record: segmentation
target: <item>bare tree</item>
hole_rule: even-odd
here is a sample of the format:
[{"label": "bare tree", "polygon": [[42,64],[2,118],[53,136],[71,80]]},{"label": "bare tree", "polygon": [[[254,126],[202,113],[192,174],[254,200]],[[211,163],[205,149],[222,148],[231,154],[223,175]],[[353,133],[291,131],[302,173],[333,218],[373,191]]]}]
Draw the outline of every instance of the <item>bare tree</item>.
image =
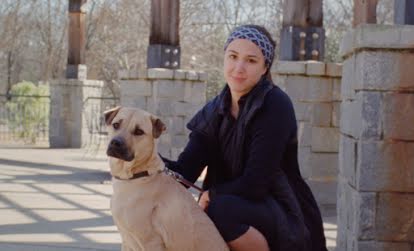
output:
[{"label": "bare tree", "polygon": [[[352,29],[353,11],[353,0],[324,0],[324,26],[326,30],[326,54],[325,61],[340,62],[342,60],[338,52],[339,50],[339,46],[342,40],[343,35],[349,30]],[[379,0],[377,8],[377,24],[391,24],[393,19],[393,1],[385,0]]]},{"label": "bare tree", "polygon": [[28,2],[26,1],[17,0],[15,1],[6,1],[0,10],[0,19],[1,21],[0,32],[2,39],[0,43],[0,51],[1,49],[0,57],[3,58],[1,68],[4,73],[6,85],[2,89],[7,93],[11,90],[12,84],[19,80],[19,75],[23,69],[24,53],[24,49],[27,47],[26,32],[28,28],[28,21],[30,18],[31,14],[29,10],[33,7],[35,1]]},{"label": "bare tree", "polygon": [[[68,23],[67,0],[2,0],[0,7],[0,73],[0,84],[3,89],[10,89],[11,85],[23,79],[34,81],[63,77],[67,56],[67,29]],[[210,97],[218,92],[225,82],[222,76],[223,56],[223,45],[230,31],[237,25],[251,23],[262,25],[268,29],[275,40],[279,41],[279,34],[282,24],[282,0],[180,0],[180,28],[181,66],[185,69],[203,70],[209,74],[208,87]],[[85,57],[88,68],[88,78],[104,80],[108,89],[108,95],[119,95],[118,70],[123,69],[146,68],[146,58],[149,39],[150,0],[88,0],[86,7],[86,44]],[[324,0],[324,26],[326,30],[326,61],[340,61],[338,54],[339,44],[344,33],[352,27],[352,0]],[[379,0],[377,17],[379,23],[388,23],[392,19],[393,7],[391,1]]]},{"label": "bare tree", "polygon": [[37,10],[38,12],[35,18],[34,27],[39,31],[39,38],[41,46],[42,56],[39,62],[42,66],[40,78],[45,81],[50,80],[48,79],[61,77],[66,62],[67,34],[67,27],[68,23],[67,14],[67,0],[44,0],[38,3],[39,8]]}]

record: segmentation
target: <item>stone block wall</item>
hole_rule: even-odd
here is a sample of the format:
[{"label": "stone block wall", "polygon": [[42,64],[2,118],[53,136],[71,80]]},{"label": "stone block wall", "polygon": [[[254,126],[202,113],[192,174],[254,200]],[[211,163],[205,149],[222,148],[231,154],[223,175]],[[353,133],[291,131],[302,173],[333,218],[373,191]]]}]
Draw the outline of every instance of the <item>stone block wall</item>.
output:
[{"label": "stone block wall", "polygon": [[300,169],[303,177],[310,186],[322,211],[329,211],[334,213],[336,206],[336,197],[338,164],[340,106],[341,99],[340,94],[342,67],[340,64],[330,63],[325,63],[314,61],[278,61],[272,70],[272,74],[275,84],[281,87],[290,97],[293,103],[296,115],[298,127],[298,136],[299,146],[298,153]]},{"label": "stone block wall", "polygon": [[175,70],[156,68],[139,71],[135,70],[124,70],[119,73],[120,77],[121,91],[121,106],[127,106],[138,107],[151,113],[158,116],[167,125],[167,132],[160,137],[158,145],[160,154],[168,158],[176,159],[187,143],[189,132],[186,125],[199,109],[206,103],[207,77],[207,73],[184,70]]},{"label": "stone block wall", "polygon": [[49,142],[51,148],[81,148],[85,142],[89,137],[85,119],[84,109],[88,110],[87,105],[84,101],[91,95],[100,97],[101,90],[103,85],[102,81],[72,79],[62,79],[58,80],[52,80],[50,83],[50,92],[51,98],[50,109],[49,132]]},{"label": "stone block wall", "polygon": [[338,224],[337,251],[394,251],[414,251],[414,70],[414,26],[392,26],[367,24],[359,26],[345,35],[341,47],[341,52],[344,58],[343,77],[341,89],[342,99],[340,127],[338,205]]}]

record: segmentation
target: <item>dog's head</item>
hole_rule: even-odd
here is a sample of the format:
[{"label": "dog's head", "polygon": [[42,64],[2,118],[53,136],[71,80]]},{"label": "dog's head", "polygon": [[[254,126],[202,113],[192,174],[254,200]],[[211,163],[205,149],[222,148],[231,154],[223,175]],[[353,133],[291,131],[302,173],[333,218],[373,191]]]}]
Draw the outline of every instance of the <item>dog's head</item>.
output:
[{"label": "dog's head", "polygon": [[159,137],[166,128],[164,124],[160,119],[149,113],[137,108],[121,107],[119,106],[104,112],[105,121],[108,128],[109,138],[109,142],[107,150],[107,155],[114,158],[128,162],[139,163],[148,159],[155,153],[156,155],[155,139]]}]

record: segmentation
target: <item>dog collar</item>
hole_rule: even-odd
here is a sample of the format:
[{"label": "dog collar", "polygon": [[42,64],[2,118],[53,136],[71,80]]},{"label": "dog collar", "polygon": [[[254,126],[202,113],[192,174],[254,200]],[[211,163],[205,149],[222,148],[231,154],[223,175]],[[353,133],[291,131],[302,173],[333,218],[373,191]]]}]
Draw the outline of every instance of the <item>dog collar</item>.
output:
[{"label": "dog collar", "polygon": [[[179,182],[189,187],[192,187],[201,192],[203,192],[203,189],[197,186],[191,182],[187,180],[180,174],[171,170],[166,167],[165,167],[161,170],[159,170],[155,173],[164,173],[169,176],[170,176],[178,182]],[[125,179],[123,179],[118,176],[112,176],[115,178],[119,180],[130,180],[137,179],[143,177],[147,177],[151,175],[148,171],[141,171],[143,172],[135,173],[131,178]]]},{"label": "dog collar", "polygon": [[[124,179],[118,176],[112,176],[115,178],[119,180],[132,180],[144,177],[147,177],[151,175],[148,171],[143,171],[141,172],[136,173],[130,178]],[[159,170],[155,173],[161,173],[162,171],[163,170]]]}]

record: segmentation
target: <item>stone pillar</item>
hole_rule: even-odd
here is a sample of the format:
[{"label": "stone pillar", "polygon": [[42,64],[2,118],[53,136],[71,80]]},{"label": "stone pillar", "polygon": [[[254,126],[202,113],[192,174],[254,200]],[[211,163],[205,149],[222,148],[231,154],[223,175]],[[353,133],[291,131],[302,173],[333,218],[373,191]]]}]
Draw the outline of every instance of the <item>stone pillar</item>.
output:
[{"label": "stone pillar", "polygon": [[121,94],[121,105],[124,106],[138,107],[158,116],[167,125],[167,132],[162,135],[159,140],[158,147],[159,152],[164,156],[168,158],[176,159],[187,143],[189,131],[186,129],[186,125],[198,110],[206,103],[207,73],[191,71],[155,68],[151,68],[146,70],[140,71],[133,70],[120,72]]},{"label": "stone pillar", "polygon": [[49,142],[51,148],[80,148],[87,139],[88,137],[83,113],[85,106],[84,102],[91,93],[91,89],[95,90],[93,95],[98,95],[96,92],[100,93],[103,85],[103,81],[94,81],[82,79],[62,79],[60,80],[52,80],[50,86],[51,103],[50,110],[49,133]]},{"label": "stone pillar", "polygon": [[338,165],[339,127],[340,87],[341,73],[342,69],[341,65],[333,63],[325,63],[314,61],[278,61],[273,69],[273,76],[276,85],[280,86],[291,97],[295,110],[298,127],[298,135],[299,145],[298,154],[301,173],[305,180],[310,186],[317,201],[324,215],[331,214],[335,214],[336,206],[336,196]]},{"label": "stone pillar", "polygon": [[340,129],[338,205],[338,222],[337,251],[348,251],[412,251],[414,247],[414,70],[414,26],[396,26],[364,24],[351,31],[344,36],[341,47],[341,54],[344,58],[342,87],[341,92],[342,97]]}]

